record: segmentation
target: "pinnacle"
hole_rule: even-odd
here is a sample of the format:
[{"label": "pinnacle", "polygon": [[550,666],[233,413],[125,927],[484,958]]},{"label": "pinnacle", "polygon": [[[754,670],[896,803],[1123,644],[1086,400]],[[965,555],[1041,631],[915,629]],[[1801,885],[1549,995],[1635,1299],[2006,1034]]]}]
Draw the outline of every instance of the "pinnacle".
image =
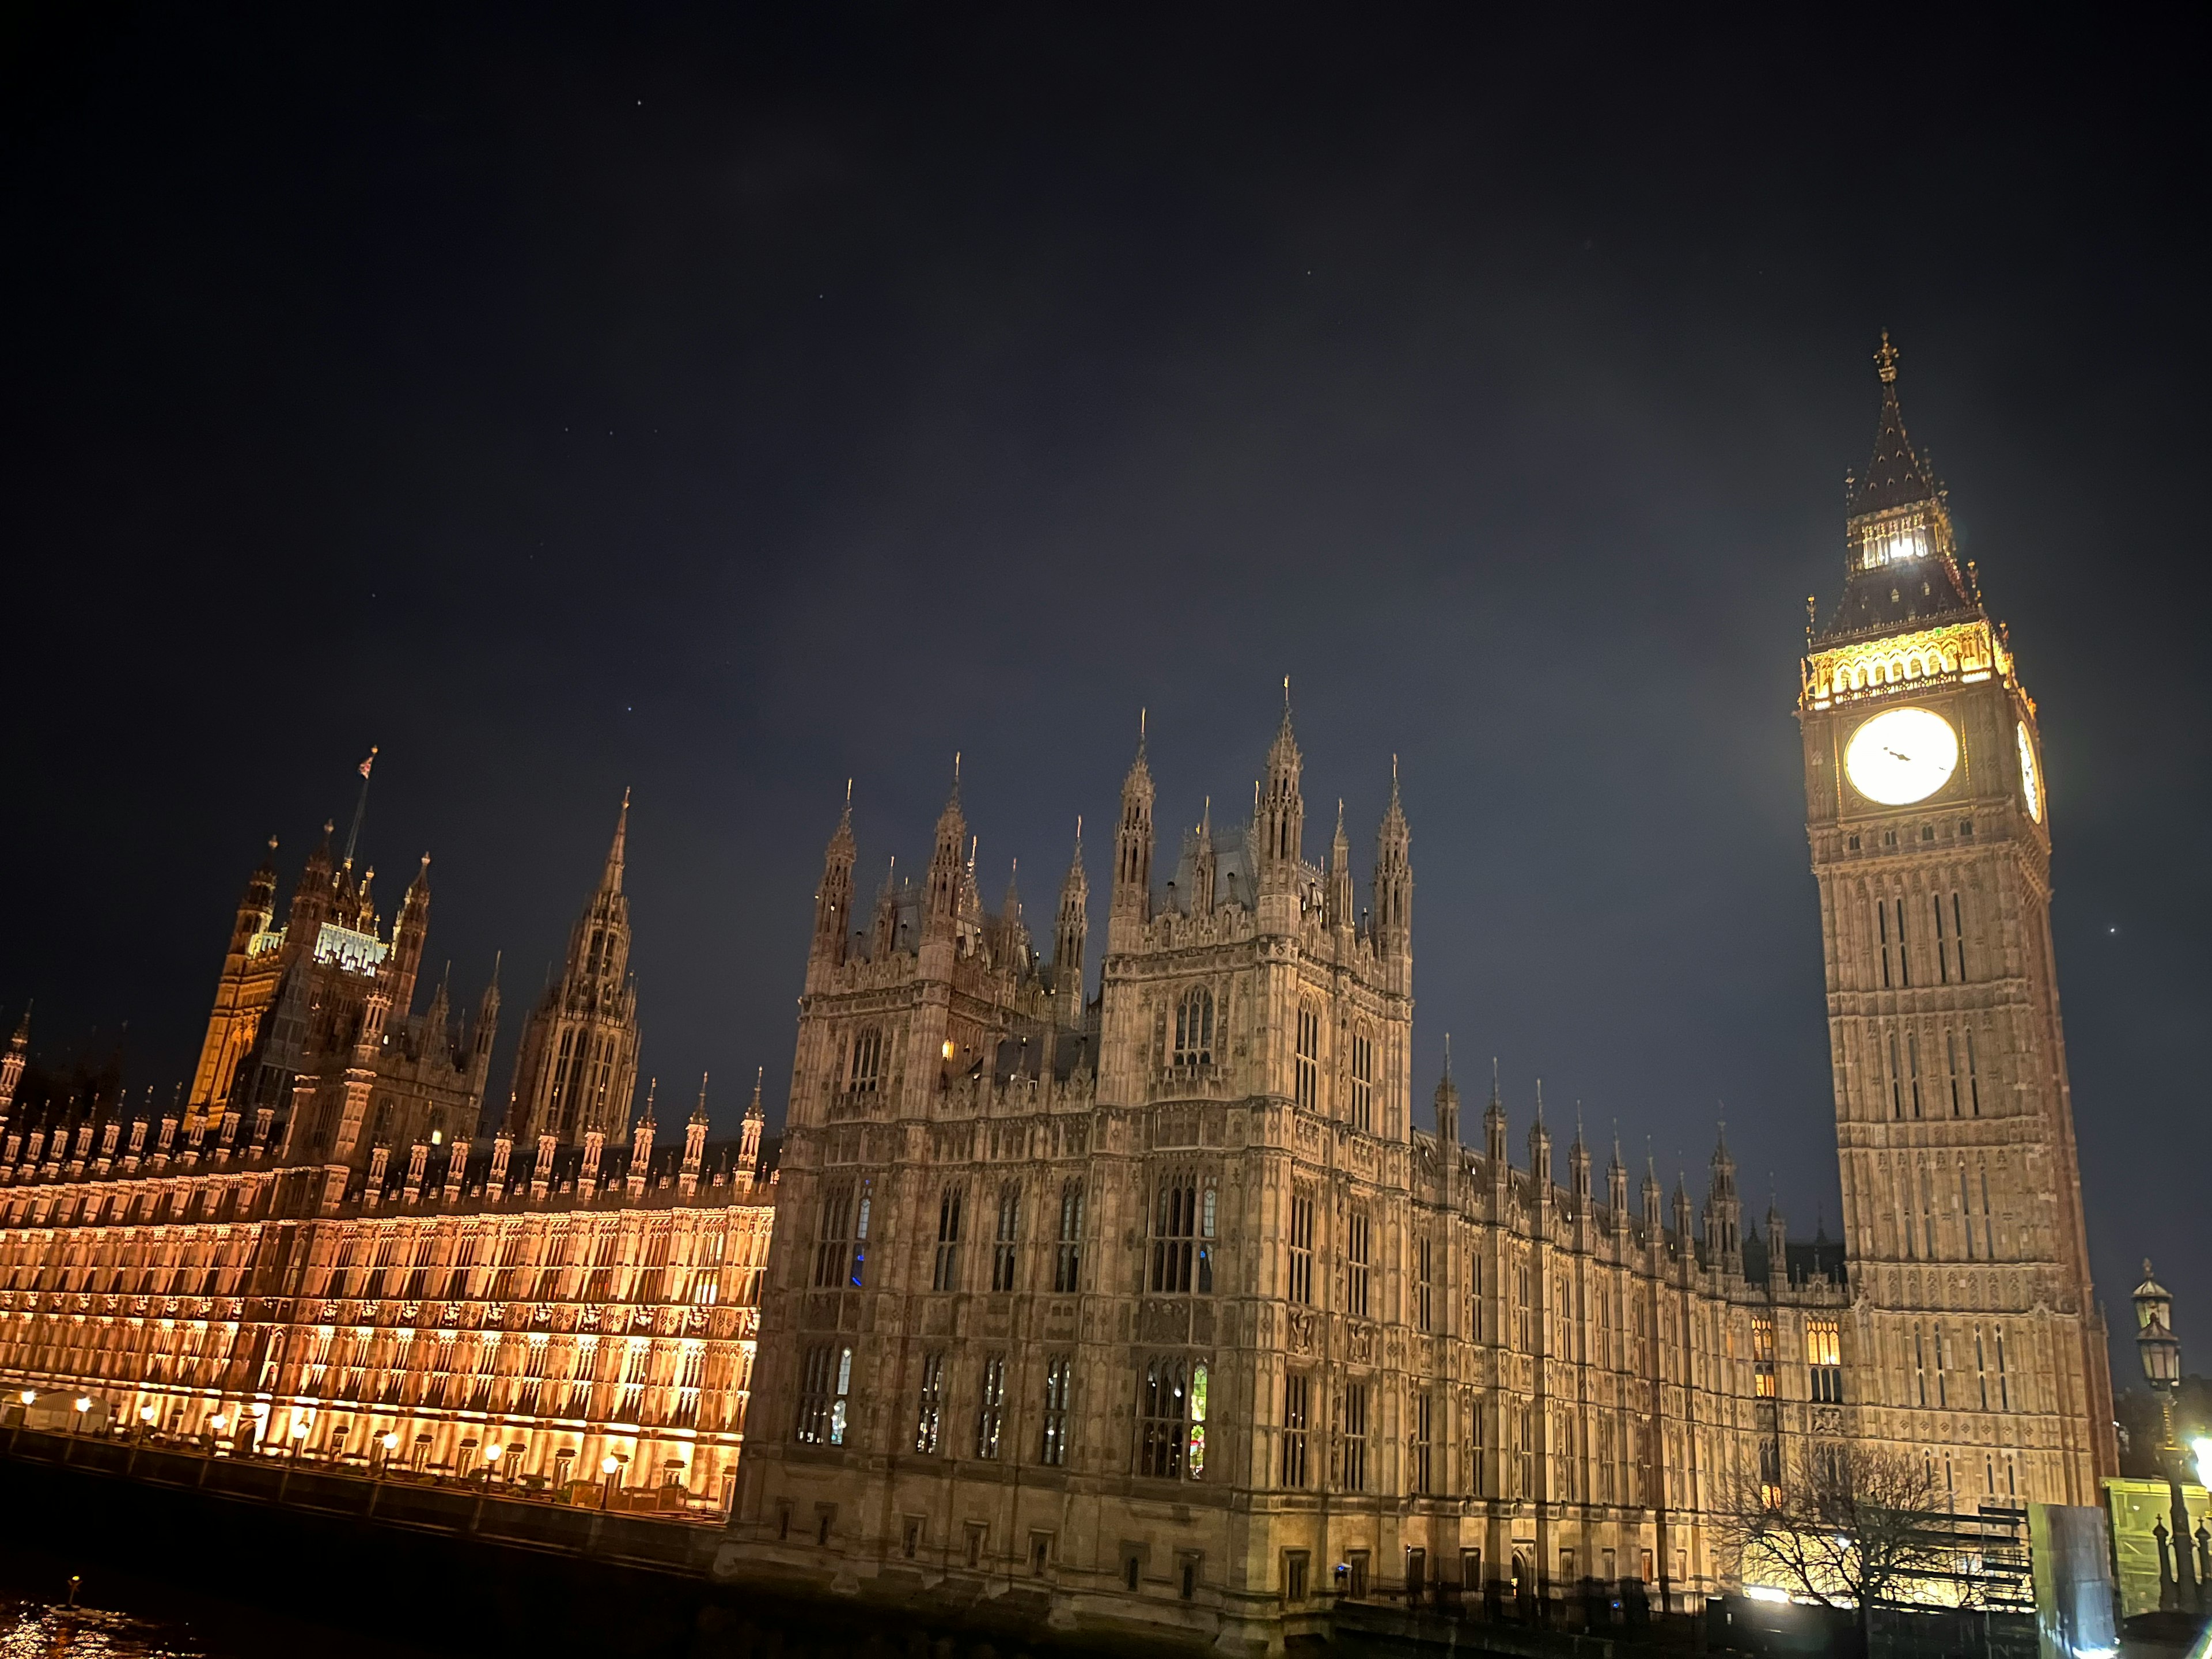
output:
[{"label": "pinnacle", "polygon": [[763,1103],[763,1088],[764,1078],[764,1066],[757,1068],[756,1084],[745,1115],[747,1120],[757,1120],[764,1116]]},{"label": "pinnacle", "polygon": [[630,790],[626,787],[602,878],[601,890],[605,892],[620,892],[626,856],[627,816],[630,802]]}]

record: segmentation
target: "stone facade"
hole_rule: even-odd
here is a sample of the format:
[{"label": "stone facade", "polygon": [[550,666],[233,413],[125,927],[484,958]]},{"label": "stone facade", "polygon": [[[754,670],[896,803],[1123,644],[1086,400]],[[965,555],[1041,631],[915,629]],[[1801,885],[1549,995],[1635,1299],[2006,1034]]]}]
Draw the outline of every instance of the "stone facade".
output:
[{"label": "stone facade", "polygon": [[[1974,565],[1960,566],[1943,493],[1908,439],[1898,401],[1896,355],[1885,341],[1880,357],[1883,404],[1874,464],[1853,486],[1845,588],[1826,626],[1808,634],[1801,701],[1810,849],[1820,892],[1846,1243],[1860,1297],[1858,1431],[1895,1446],[1941,1448],[1949,1483],[1963,1502],[1996,1496],[2094,1505],[2117,1464],[2106,1334],[2090,1274],[2050,921],[2051,838],[2036,715],[2004,630],[1984,609]],[[1902,714],[1921,723],[1942,766],[1891,781],[1853,755]]]},{"label": "stone facade", "polygon": [[[1171,880],[1155,878],[1154,786],[1142,746],[1123,786],[1098,996],[1084,1000],[1085,879],[1079,844],[1044,962],[1012,894],[995,915],[980,902],[957,787],[922,884],[886,887],[856,929],[849,807],[826,857],[800,1017],[781,1177],[785,1214],[764,1286],[756,1423],[732,1520],[729,1561],[881,1599],[1025,1595],[1057,1626],[1139,1629],[1260,1647],[1322,1626],[1332,1597],[1445,1581],[1516,1599],[1611,1580],[1677,1607],[1729,1579],[1710,1519],[1747,1486],[1789,1480],[1821,1446],[1863,1434],[1942,1457],[1958,1506],[2082,1500],[2107,1464],[2107,1391],[2085,1267],[2045,916],[2048,841],[2007,769],[2014,712],[2033,717],[2010,672],[1917,671],[1897,686],[1967,702],[1972,803],[1902,815],[1834,792],[1849,709],[1891,695],[1850,680],[1930,617],[1862,605],[1854,584],[1805,664],[1808,818],[1826,926],[1850,1249],[1746,1227],[1724,1141],[1714,1152],[1701,1216],[1646,1170],[1637,1203],[1616,1148],[1601,1181],[1577,1128],[1561,1185],[1540,1098],[1519,1168],[1498,1091],[1468,1141],[1449,1074],[1437,1090],[1437,1133],[1411,1127],[1412,839],[1395,781],[1360,910],[1341,816],[1326,863],[1304,857],[1303,764],[1286,708],[1246,826],[1188,831]],[[1869,1058],[1900,1019],[1917,1020],[1923,1091],[1944,1024],[1973,1014],[1984,1115],[1878,1112]],[[1967,913],[1965,979],[1878,988],[1870,879],[1931,916],[1939,873]],[[1854,547],[1900,523],[1940,525],[1940,498],[1893,501],[1870,484],[1854,507]],[[1974,1219],[1897,1184],[1940,1152],[1945,1177],[1966,1170]],[[1895,475],[1902,429],[1887,378],[1875,473]],[[2003,648],[1975,600],[1933,619]]]},{"label": "stone facade", "polygon": [[428,875],[418,877],[388,938],[349,860],[312,855],[283,928],[272,928],[276,874],[266,862],[250,881],[226,957],[192,1099],[182,1113],[131,1115],[118,1101],[15,1100],[28,1032],[21,1027],[0,1067],[0,1400],[34,1413],[55,1399],[93,1401],[100,1420],[246,1455],[258,1450],[426,1477],[476,1476],[557,1488],[580,1501],[685,1510],[726,1504],[742,1439],[776,1184],[765,1164],[758,1087],[735,1140],[709,1143],[704,1088],[681,1147],[655,1148],[652,1106],[630,1123],[635,1042],[619,826],[606,874],[577,929],[568,976],[532,1031],[568,1031],[572,982],[612,992],[575,1024],[618,1059],[571,1145],[558,1118],[520,1144],[507,1128],[483,1140],[477,1123],[497,1004],[491,990],[470,1027],[453,1030],[442,984],[421,1015],[409,1011],[428,921]]}]

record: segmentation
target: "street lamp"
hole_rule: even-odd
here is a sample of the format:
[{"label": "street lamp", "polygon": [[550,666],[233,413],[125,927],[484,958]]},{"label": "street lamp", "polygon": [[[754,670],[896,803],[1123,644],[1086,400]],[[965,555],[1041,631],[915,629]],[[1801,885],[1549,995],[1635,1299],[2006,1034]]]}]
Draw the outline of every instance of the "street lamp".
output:
[{"label": "street lamp", "polygon": [[[2191,1528],[2181,1480],[2181,1455],[2174,1428],[2174,1400],[2181,1381],[2181,1348],[2172,1326],[2172,1295],[2155,1280],[2148,1258],[2143,1263],[2144,1279],[2132,1294],[2138,1322],[2137,1346],[2145,1377],[2161,1401],[2164,1437],[2159,1456],[2169,1482],[2172,1575],[2162,1587],[2162,1610],[2197,1611],[2197,1599]],[[2167,1553],[2167,1540],[2160,1540],[2161,1558]]]},{"label": "street lamp", "polygon": [[77,1427],[80,1431],[93,1403],[89,1396],[80,1395],[74,1402],[74,1410],[76,1414],[75,1421]]},{"label": "street lamp", "polygon": [[602,1500],[602,1510],[610,1507],[611,1493],[623,1462],[620,1455],[610,1454],[602,1460],[601,1468],[605,1480]]}]

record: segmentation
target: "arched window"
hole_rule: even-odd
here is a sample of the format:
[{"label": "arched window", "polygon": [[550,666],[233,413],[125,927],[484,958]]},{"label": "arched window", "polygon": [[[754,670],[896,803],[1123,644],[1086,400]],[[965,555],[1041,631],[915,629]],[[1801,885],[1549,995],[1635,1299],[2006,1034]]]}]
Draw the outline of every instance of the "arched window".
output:
[{"label": "arched window", "polygon": [[1176,1066],[1212,1065],[1214,1032],[1214,1005],[1212,992],[1205,988],[1196,988],[1182,994],[1176,1007],[1173,1062]]},{"label": "arched window", "polygon": [[1218,1191],[1210,1180],[1202,1184],[1195,1175],[1185,1170],[1164,1176],[1156,1197],[1150,1287],[1154,1293],[1188,1293],[1194,1287],[1200,1293],[1211,1293],[1213,1288],[1211,1249],[1218,1219]]},{"label": "arched window", "polygon": [[848,1085],[854,1092],[872,1092],[878,1089],[881,1075],[884,1044],[881,1032],[876,1026],[863,1027],[855,1036],[852,1049]]}]

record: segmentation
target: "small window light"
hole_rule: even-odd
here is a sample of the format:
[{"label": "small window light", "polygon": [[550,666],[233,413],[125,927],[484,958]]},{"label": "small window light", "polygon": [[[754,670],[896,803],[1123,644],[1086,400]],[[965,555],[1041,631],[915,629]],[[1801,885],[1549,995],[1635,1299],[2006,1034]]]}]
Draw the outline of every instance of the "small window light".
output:
[{"label": "small window light", "polygon": [[953,1058],[956,1051],[953,1041],[948,1037],[943,1042],[941,1050],[942,1057],[948,1060]]},{"label": "small window light", "polygon": [[443,1144],[442,1130],[432,1130],[430,1137],[430,1143],[434,1147]]}]

